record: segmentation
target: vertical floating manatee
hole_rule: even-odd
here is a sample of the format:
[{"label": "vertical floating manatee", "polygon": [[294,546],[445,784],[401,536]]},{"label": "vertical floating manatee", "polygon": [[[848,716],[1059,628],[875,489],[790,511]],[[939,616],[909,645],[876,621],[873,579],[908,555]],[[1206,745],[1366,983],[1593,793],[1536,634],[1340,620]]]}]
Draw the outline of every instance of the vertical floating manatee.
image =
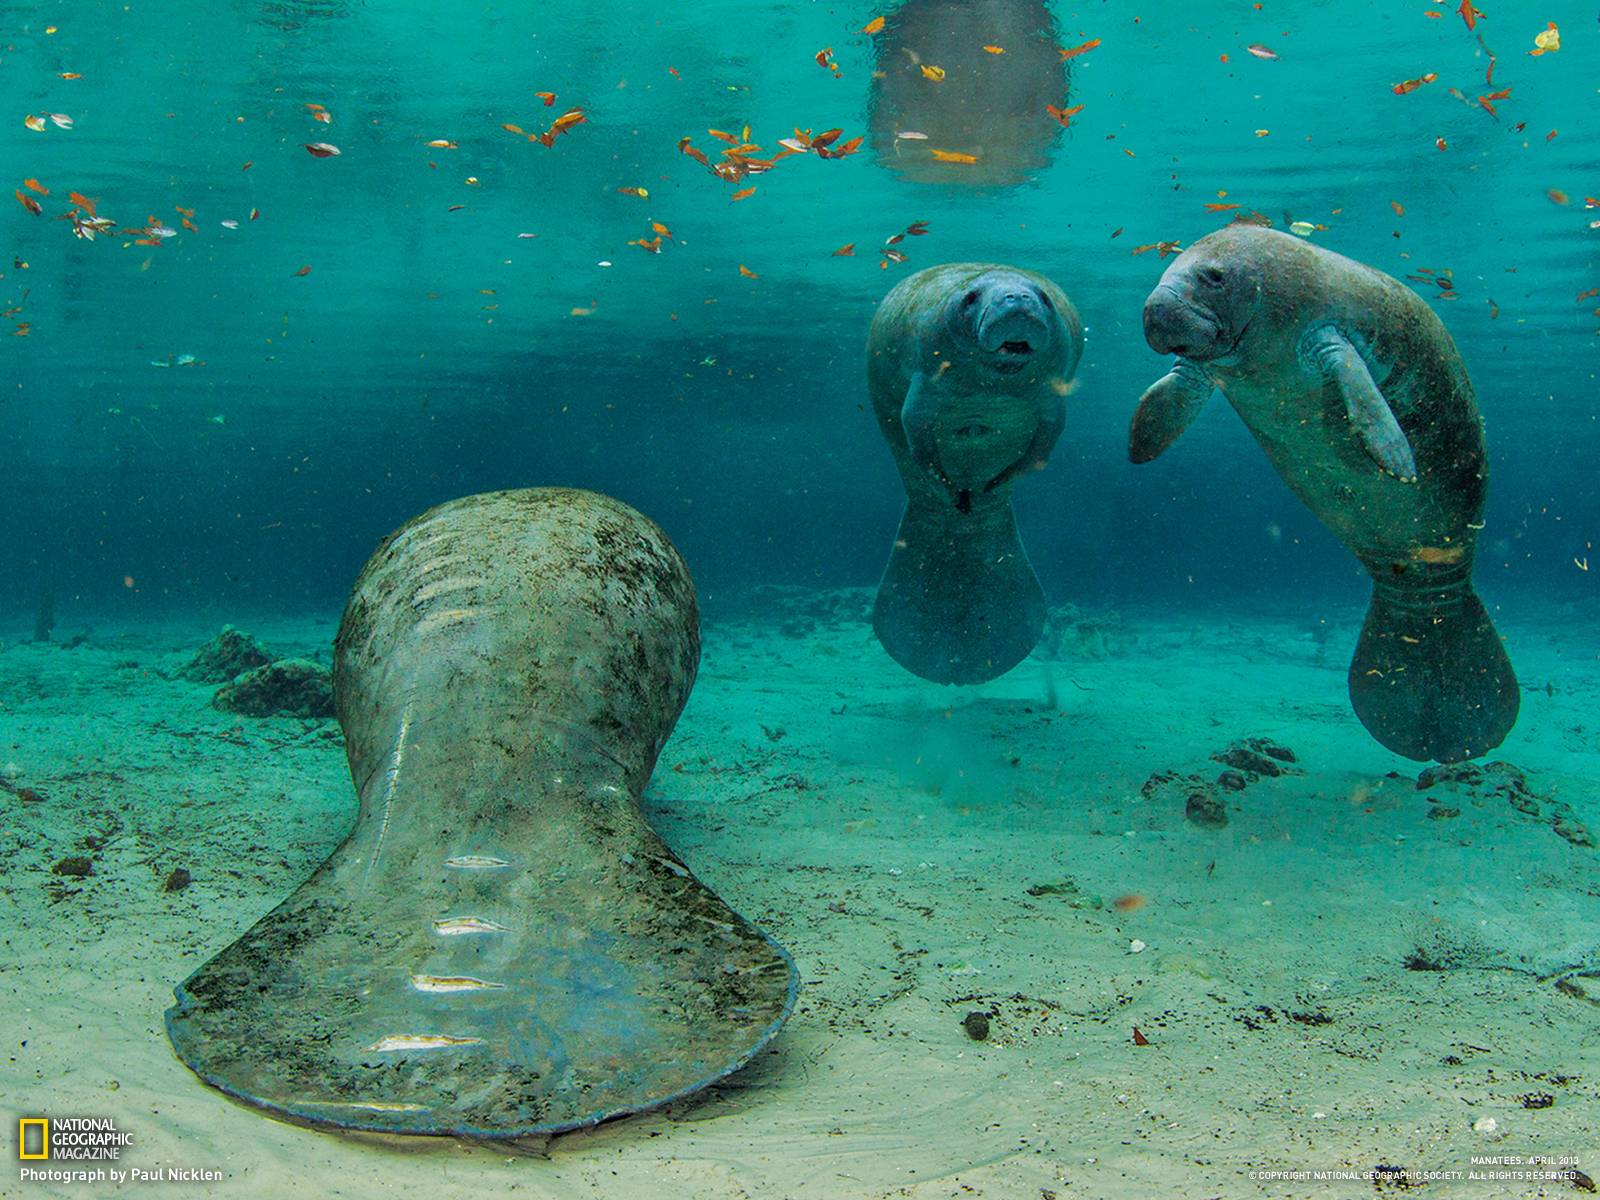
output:
[{"label": "vertical floating manatee", "polygon": [[[1046,113],[1046,104],[1067,105],[1069,67],[1063,60],[1054,18],[1040,0],[908,0],[886,14],[884,27],[876,38],[876,61],[870,99],[870,139],[876,158],[884,167],[912,182],[1003,188],[1025,182],[1045,168],[1061,127]],[[974,162],[938,160],[932,150],[973,157]]]},{"label": "vertical floating manatee", "polygon": [[643,821],[637,799],[690,691],[699,659],[698,614],[693,584],[677,552],[654,524],[620,503],[590,492],[541,488],[471,496],[432,509],[390,536],[366,566],[348,603],[336,643],[335,694],[361,810],[349,838],[299,890],[179,986],[166,1025],[177,1054],[208,1084],[281,1117],[316,1125],[413,1134],[512,1137],[580,1128],[686,1096],[741,1067],[775,1035],[793,1005],[797,977],[786,953],[699,882]]},{"label": "vertical floating manatee", "polygon": [[1500,744],[1515,723],[1521,696],[1512,665],[1471,580],[1487,485],[1487,456],[1481,415],[1460,352],[1439,317],[1411,288],[1382,273],[1290,235],[1241,222],[1198,240],[1169,266],[1144,306],[1144,327],[1152,349],[1178,356],[1173,369],[1145,391],[1132,422],[1129,456],[1137,463],[1156,458],[1191,423],[1214,388],[1221,390],[1292,491],[1357,557],[1373,579],[1374,593],[1348,674],[1348,690],[1358,718],[1380,744],[1411,759],[1450,762],[1482,755]]},{"label": "vertical floating manatee", "polygon": [[971,685],[1004,674],[1030,653],[1044,629],[1045,597],[1018,535],[1010,494],[1016,478],[1043,466],[1065,424],[1065,399],[1083,348],[1082,326],[1073,304],[1053,282],[1037,274],[1001,265],[961,263],[928,268],[899,283],[880,304],[868,338],[868,382],[874,410],[906,489],[907,503],[874,604],[874,630],[887,652],[909,671],[936,682]]}]

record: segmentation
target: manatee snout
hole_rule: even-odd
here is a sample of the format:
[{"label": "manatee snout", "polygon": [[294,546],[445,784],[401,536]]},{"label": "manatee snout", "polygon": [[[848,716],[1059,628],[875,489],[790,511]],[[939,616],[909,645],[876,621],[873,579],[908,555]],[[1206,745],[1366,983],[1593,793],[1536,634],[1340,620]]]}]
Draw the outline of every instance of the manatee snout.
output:
[{"label": "manatee snout", "polygon": [[994,365],[1002,368],[1019,369],[1032,356],[1049,348],[1053,335],[1050,301],[1031,282],[1020,278],[1002,278],[990,282],[981,291],[982,307],[973,332],[983,353],[994,357]]},{"label": "manatee snout", "polygon": [[1147,299],[1143,312],[1143,324],[1147,342],[1154,351],[1203,361],[1213,356],[1219,343],[1221,331],[1220,323],[1212,313],[1198,305],[1170,283],[1162,282]]}]

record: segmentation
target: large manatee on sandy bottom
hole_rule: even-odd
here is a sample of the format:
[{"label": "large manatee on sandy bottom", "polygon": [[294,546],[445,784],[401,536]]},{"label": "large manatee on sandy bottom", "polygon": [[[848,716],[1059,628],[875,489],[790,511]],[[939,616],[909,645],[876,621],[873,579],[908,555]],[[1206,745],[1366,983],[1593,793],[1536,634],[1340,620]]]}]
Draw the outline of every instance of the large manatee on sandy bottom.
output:
[{"label": "large manatee on sandy bottom", "polygon": [[1499,745],[1516,721],[1521,694],[1510,661],[1471,580],[1489,470],[1483,428],[1473,389],[1457,347],[1436,313],[1410,288],[1385,274],[1296,237],[1248,223],[1236,223],[1200,239],[1173,262],[1144,306],[1144,327],[1151,348],[1178,356],[1173,369],[1145,391],[1132,422],[1129,456],[1137,463],[1157,457],[1191,423],[1214,388],[1222,392],[1296,496],[1355,554],[1371,576],[1375,590],[1347,677],[1351,702],[1363,725],[1388,749],[1417,760],[1455,761],[1481,755]]},{"label": "large manatee on sandy bottom", "polygon": [[[1062,58],[1054,18],[1039,0],[908,0],[887,14],[878,42],[870,105],[870,141],[878,161],[896,174],[916,182],[992,187],[1020,184],[1043,170],[1062,129],[1045,111],[1048,104],[1067,106],[1069,70]],[[975,157],[972,163],[936,160],[933,149]],[[985,45],[1003,49],[1002,55],[985,50]]]},{"label": "large manatee on sandy bottom", "polygon": [[794,1004],[796,977],[788,956],[696,879],[643,820],[637,799],[690,691],[700,654],[696,594],[682,559],[659,528],[621,502],[573,489],[529,489],[472,496],[436,507],[392,534],[371,558],[351,595],[337,639],[333,688],[361,810],[351,835],[293,895],[183,982],[166,1022],[177,1053],[206,1082],[270,1113],[303,1123],[388,1132],[501,1138],[566,1130],[654,1107],[702,1088],[738,1068],[772,1038]]}]

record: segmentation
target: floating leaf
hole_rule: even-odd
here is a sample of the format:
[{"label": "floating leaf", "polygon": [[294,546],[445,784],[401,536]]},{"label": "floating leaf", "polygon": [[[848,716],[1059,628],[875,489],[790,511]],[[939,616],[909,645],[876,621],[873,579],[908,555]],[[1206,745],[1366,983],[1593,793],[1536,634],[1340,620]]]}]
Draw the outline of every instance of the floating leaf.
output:
[{"label": "floating leaf", "polygon": [[831,256],[836,257],[843,257],[854,256],[854,251],[855,243],[849,243],[840,247],[832,252]]},{"label": "floating leaf", "polygon": [[557,94],[553,92],[535,92],[536,97],[543,101],[544,106],[549,107],[553,106]]},{"label": "floating leaf", "polygon": [[77,80],[82,78],[81,74],[76,72],[58,72],[58,76],[65,80]]},{"label": "floating leaf", "polygon": [[945,79],[946,73],[942,67],[934,65],[921,64],[920,67],[921,74],[928,79],[935,82],[941,82]]},{"label": "floating leaf", "polygon": [[1409,94],[1426,84],[1434,82],[1437,77],[1436,73],[1430,72],[1416,78],[1406,80],[1391,87],[1393,93],[1399,95]]},{"label": "floating leaf", "polygon": [[648,198],[649,194],[648,190],[642,187],[624,186],[616,189],[620,193],[641,198]]},{"label": "floating leaf", "polygon": [[305,149],[314,157],[323,158],[338,156],[341,152],[338,147],[328,143],[303,144]]},{"label": "floating leaf", "polygon": [[1101,39],[1095,38],[1073,48],[1060,50],[1061,60],[1067,60],[1089,52],[1101,45]]},{"label": "floating leaf", "polygon": [[743,264],[740,264],[738,269],[740,274],[744,277],[754,279],[760,276]]},{"label": "floating leaf", "polygon": [[1084,104],[1077,105],[1066,109],[1047,103],[1046,110],[1051,117],[1064,127],[1069,127],[1072,117],[1083,110]]},{"label": "floating leaf", "polygon": [[14,193],[20,204],[32,214],[37,216],[42,214],[42,208],[39,203],[20,189],[14,189]]},{"label": "floating leaf", "polygon": [[46,129],[46,122],[44,118],[30,114],[25,117],[24,122],[27,128],[40,133]]},{"label": "floating leaf", "polygon": [[32,178],[28,178],[23,181],[25,187],[34,192],[44,195],[49,195],[49,189],[45,187],[36,179]]},{"label": "floating leaf", "polygon": [[49,113],[48,116],[51,122],[55,124],[58,128],[69,130],[73,127],[74,122],[72,117],[61,113]]},{"label": "floating leaf", "polygon": [[750,187],[734,192],[730,198],[731,202],[737,202],[752,196],[756,191],[756,187]]},{"label": "floating leaf", "polygon": [[1535,49],[1529,52],[1531,56],[1540,56],[1547,53],[1553,53],[1560,50],[1560,36],[1558,26],[1553,22],[1548,22],[1546,30],[1542,31],[1535,36]]},{"label": "floating leaf", "polygon": [[312,269],[310,265],[305,265],[294,272],[292,277],[303,277],[309,275]]},{"label": "floating leaf", "polygon": [[862,28],[861,32],[868,35],[874,35],[881,31],[884,27],[886,22],[886,18],[880,15],[872,19]]},{"label": "floating leaf", "polygon": [[1006,53],[1005,49],[997,45],[985,45],[981,48],[986,52],[993,55],[1001,55]]},{"label": "floating leaf", "polygon": [[1248,53],[1259,59],[1270,61],[1277,60],[1280,56],[1274,51],[1259,43],[1253,43],[1246,47]]},{"label": "floating leaf", "polygon": [[1482,12],[1474,7],[1470,0],[1460,0],[1458,11],[1468,29],[1473,30],[1478,19],[1483,16]]},{"label": "floating leaf", "polygon": [[526,131],[521,127],[513,123],[502,123],[501,128],[505,131],[520,136],[526,136]]},{"label": "floating leaf", "polygon": [[978,161],[976,156],[960,152],[950,151],[934,148],[930,148],[930,153],[934,161],[959,164],[973,164]]},{"label": "floating leaf", "polygon": [[434,139],[425,144],[431,148],[457,149],[459,144],[455,141],[446,139]]}]

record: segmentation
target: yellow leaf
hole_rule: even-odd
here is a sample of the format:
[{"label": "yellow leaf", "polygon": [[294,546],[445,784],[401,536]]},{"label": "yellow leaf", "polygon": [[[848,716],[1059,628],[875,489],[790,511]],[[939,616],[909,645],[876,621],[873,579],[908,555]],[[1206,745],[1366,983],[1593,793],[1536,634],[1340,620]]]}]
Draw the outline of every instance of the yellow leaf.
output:
[{"label": "yellow leaf", "polygon": [[933,148],[930,148],[930,153],[935,161],[952,163],[973,164],[978,161],[975,155]]}]

